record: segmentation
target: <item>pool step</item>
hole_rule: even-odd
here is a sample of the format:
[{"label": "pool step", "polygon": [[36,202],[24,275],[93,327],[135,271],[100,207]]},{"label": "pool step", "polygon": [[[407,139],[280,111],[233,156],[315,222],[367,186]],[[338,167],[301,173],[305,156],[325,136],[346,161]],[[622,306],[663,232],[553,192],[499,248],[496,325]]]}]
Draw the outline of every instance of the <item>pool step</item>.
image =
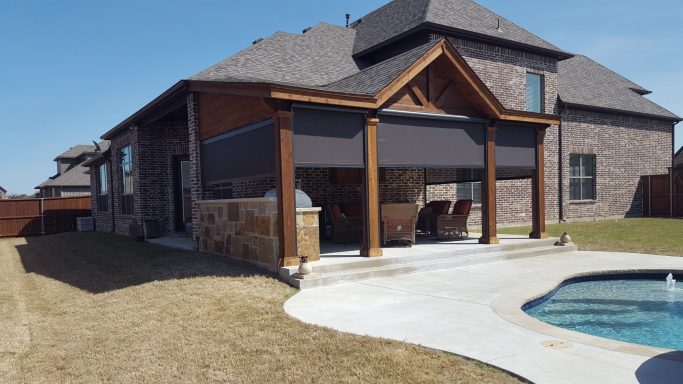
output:
[{"label": "pool step", "polygon": [[296,278],[292,275],[296,272],[296,267],[280,268],[281,277],[288,283],[297,288],[306,289],[356,281],[428,271],[446,269],[499,261],[572,252],[578,249],[574,246],[558,247],[553,245],[556,239],[531,243],[483,248],[479,250],[470,250],[437,253],[411,257],[365,259],[358,262],[354,262],[316,267],[314,263],[315,276],[302,280]]}]

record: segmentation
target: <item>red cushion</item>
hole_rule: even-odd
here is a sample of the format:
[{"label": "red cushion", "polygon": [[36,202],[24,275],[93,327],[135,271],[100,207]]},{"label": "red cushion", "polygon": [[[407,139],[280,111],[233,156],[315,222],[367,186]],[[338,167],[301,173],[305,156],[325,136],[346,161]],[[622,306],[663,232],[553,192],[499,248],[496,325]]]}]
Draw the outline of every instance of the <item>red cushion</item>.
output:
[{"label": "red cushion", "polygon": [[350,203],[344,204],[344,210],[343,210],[347,217],[362,217],[363,215],[362,208],[362,204],[359,202],[354,202]]},{"label": "red cushion", "polygon": [[390,232],[407,232],[412,230],[412,220],[408,219],[389,219],[386,223],[386,230]]},{"label": "red cushion", "polygon": [[455,203],[452,214],[457,215],[469,215],[472,205],[473,201],[471,200],[460,200]]},{"label": "red cushion", "polygon": [[339,205],[337,204],[331,204],[329,207],[331,215],[332,215],[332,219],[337,220],[343,218],[342,212]]},{"label": "red cushion", "polygon": [[451,205],[451,201],[432,201],[427,204],[427,208],[428,207],[432,208],[432,212],[438,215],[444,214],[448,214]]}]

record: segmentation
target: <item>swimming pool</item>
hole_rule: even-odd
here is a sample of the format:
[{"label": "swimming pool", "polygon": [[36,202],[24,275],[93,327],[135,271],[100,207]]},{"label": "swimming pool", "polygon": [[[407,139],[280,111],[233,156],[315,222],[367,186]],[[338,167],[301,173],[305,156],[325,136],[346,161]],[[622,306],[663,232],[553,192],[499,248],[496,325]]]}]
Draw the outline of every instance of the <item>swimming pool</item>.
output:
[{"label": "swimming pool", "polygon": [[575,331],[620,341],[683,351],[683,275],[673,276],[679,280],[675,289],[669,289],[665,280],[666,274],[632,274],[630,275],[613,275],[589,276],[568,280],[553,291],[541,298],[528,303],[522,309],[530,316],[550,324]]}]

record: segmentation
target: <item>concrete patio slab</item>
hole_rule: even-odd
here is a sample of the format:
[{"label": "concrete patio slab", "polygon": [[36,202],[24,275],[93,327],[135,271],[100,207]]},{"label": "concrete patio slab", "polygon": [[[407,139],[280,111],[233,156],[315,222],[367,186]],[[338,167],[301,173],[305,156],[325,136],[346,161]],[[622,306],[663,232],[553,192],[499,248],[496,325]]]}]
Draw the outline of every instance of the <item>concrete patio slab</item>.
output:
[{"label": "concrete patio slab", "polygon": [[683,258],[604,252],[574,252],[510,260],[368,280],[301,291],[285,304],[285,310],[291,315],[305,322],[333,328],[345,332],[404,341],[473,358],[515,373],[537,383],[680,383],[683,376],[683,359],[675,352],[604,339],[558,328],[531,318],[521,311],[522,304],[549,291],[566,278],[583,273],[634,270],[683,270]]}]

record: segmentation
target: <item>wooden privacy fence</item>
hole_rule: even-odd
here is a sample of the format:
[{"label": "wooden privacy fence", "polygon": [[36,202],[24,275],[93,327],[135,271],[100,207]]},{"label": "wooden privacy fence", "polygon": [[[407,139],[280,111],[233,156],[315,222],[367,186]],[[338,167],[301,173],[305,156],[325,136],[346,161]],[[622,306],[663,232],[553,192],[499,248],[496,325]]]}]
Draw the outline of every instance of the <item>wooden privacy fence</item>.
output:
[{"label": "wooden privacy fence", "polygon": [[82,197],[49,198],[39,199],[22,199],[0,200],[0,237],[28,236],[75,231],[77,227],[77,217],[91,216],[91,196]]},{"label": "wooden privacy fence", "polygon": [[671,175],[658,175],[642,176],[641,181],[643,188],[643,216],[664,216],[683,217],[683,168],[672,169]]}]

